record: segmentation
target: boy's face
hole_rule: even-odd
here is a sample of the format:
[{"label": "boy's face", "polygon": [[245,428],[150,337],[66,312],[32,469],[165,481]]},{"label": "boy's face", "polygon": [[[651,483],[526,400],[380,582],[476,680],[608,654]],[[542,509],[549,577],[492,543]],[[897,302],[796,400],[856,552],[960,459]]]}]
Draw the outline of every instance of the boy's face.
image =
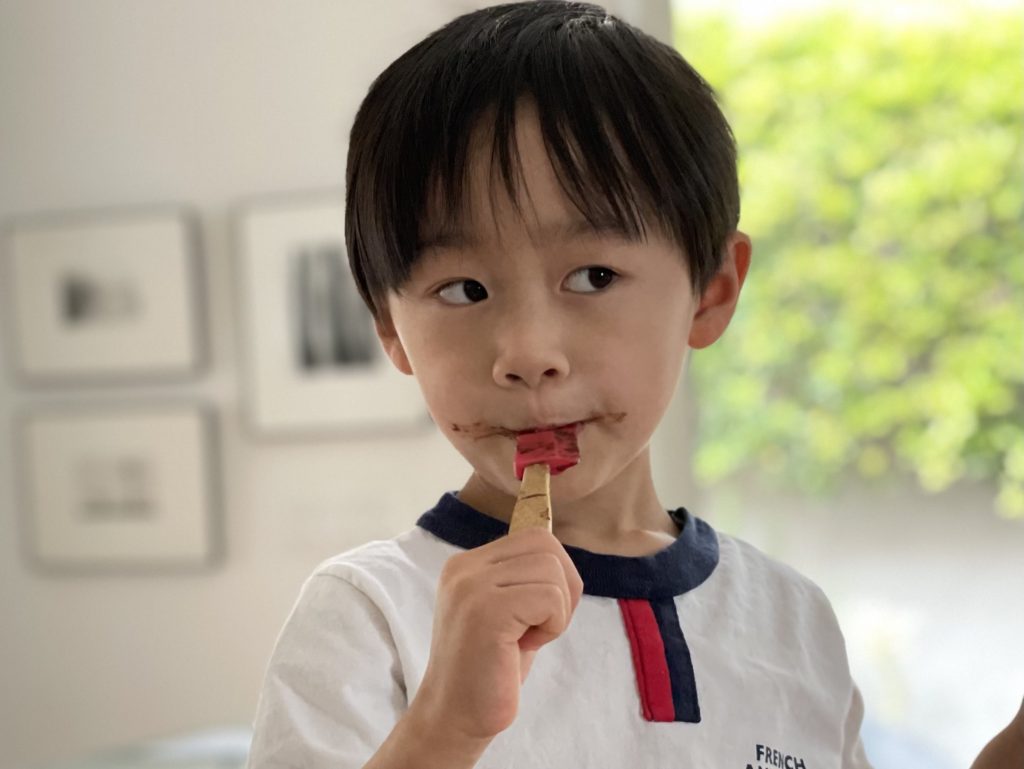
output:
[{"label": "boy's face", "polygon": [[[378,332],[389,357],[402,372],[416,375],[433,420],[474,469],[477,477],[498,494],[516,495],[519,484],[513,469],[517,431],[583,421],[579,434],[580,464],[552,479],[552,497],[563,504],[592,495],[623,474],[635,481],[648,474],[647,445],[674,392],[689,346],[704,347],[717,339],[729,322],[747,262],[733,276],[733,296],[709,286],[706,302],[693,299],[686,265],[675,243],[651,231],[646,242],[631,242],[615,232],[593,232],[562,191],[546,155],[535,115],[528,106],[520,110],[517,134],[523,169],[522,217],[518,216],[499,178],[489,187],[489,151],[475,145],[466,210],[459,233],[423,232],[425,248],[407,284],[389,297],[390,321],[378,322]],[[737,236],[749,256],[749,241],[737,232]]]}]

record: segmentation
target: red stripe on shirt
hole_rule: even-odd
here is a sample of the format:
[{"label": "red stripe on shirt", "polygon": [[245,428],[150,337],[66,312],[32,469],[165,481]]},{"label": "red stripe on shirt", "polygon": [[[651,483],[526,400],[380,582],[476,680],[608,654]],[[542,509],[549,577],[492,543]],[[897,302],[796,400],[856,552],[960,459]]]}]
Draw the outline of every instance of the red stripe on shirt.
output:
[{"label": "red stripe on shirt", "polygon": [[644,717],[649,721],[670,722],[676,720],[669,673],[663,643],[656,618],[649,602],[643,599],[618,599],[630,643]]}]

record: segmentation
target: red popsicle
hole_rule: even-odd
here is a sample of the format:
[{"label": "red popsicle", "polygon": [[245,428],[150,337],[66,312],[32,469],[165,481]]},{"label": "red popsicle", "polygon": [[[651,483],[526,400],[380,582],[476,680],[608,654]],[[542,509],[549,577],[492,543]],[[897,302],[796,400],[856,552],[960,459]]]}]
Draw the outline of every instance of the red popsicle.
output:
[{"label": "red popsicle", "polygon": [[517,447],[515,459],[515,471],[517,479],[522,479],[526,467],[535,464],[547,464],[553,476],[577,464],[580,460],[577,438],[580,427],[579,422],[552,429],[544,429],[517,435]]}]

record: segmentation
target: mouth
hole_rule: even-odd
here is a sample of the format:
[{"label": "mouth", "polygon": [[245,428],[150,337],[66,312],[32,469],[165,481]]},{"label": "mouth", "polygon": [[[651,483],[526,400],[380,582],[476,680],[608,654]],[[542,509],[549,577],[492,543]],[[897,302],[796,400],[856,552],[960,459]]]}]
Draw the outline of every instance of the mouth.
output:
[{"label": "mouth", "polygon": [[563,430],[573,428],[576,433],[587,423],[597,418],[595,416],[588,419],[575,422],[563,423],[555,423],[544,425],[513,431],[515,435],[520,436],[552,430]]},{"label": "mouth", "polygon": [[469,424],[451,424],[452,432],[464,434],[474,439],[480,439],[495,436],[500,436],[515,440],[521,435],[574,426],[578,434],[586,424],[601,421],[618,424],[626,417],[625,411],[615,413],[598,413],[577,421],[563,422],[554,422],[513,428],[480,422]]}]

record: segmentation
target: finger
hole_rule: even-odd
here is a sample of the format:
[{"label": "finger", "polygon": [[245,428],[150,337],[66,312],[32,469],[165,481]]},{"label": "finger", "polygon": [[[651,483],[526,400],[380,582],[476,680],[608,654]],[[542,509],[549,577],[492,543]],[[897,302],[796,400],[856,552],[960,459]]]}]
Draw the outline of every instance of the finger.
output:
[{"label": "finger", "polygon": [[557,556],[564,568],[572,599],[573,609],[578,603],[583,591],[583,584],[575,565],[565,548],[553,534],[542,529],[533,528],[521,530],[472,551],[476,556],[484,558],[486,563],[495,564],[526,554],[537,552],[541,550],[552,553]]},{"label": "finger", "polygon": [[563,562],[556,554],[549,552],[542,552],[523,555],[499,563],[491,567],[490,578],[495,586],[501,588],[517,585],[536,584],[553,584],[562,592],[566,616],[574,610],[573,597]]},{"label": "finger", "polygon": [[474,551],[491,563],[542,549],[549,548],[554,545],[561,546],[552,533],[542,528],[530,527],[513,532],[478,548]]},{"label": "finger", "polygon": [[560,636],[567,627],[568,621],[562,592],[557,587],[548,584],[532,585],[513,585],[502,590],[502,597],[515,625],[512,629],[518,641],[529,633],[527,648],[538,648]]}]

